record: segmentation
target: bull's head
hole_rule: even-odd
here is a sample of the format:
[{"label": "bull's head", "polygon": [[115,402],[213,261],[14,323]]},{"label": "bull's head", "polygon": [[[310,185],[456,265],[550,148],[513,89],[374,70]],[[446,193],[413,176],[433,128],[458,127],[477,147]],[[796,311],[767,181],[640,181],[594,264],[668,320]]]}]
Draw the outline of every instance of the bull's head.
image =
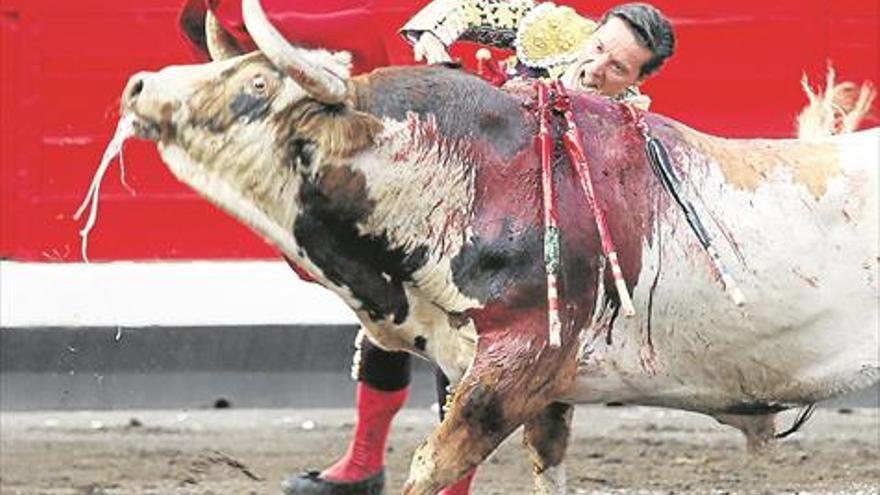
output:
[{"label": "bull's head", "polygon": [[209,18],[207,35],[214,61],[203,65],[169,67],[155,73],[139,73],[130,79],[122,97],[122,114],[133,118],[135,131],[139,137],[156,141],[163,159],[179,178],[277,243],[290,245],[270,232],[289,230],[297,210],[297,192],[304,177],[315,174],[319,165],[345,160],[369,146],[382,126],[379,120],[352,109],[349,87],[350,56],[346,53],[305,50],[289,45],[268,21],[257,0],[243,0],[244,21],[260,51],[235,57],[234,49],[216,29],[216,22]]}]

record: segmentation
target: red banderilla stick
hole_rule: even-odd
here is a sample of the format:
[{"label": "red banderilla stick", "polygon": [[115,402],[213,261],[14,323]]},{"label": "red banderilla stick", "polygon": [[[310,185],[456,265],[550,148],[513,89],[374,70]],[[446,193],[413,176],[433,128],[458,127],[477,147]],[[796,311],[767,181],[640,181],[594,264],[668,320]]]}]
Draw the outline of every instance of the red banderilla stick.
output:
[{"label": "red banderilla stick", "polygon": [[542,193],[544,232],[544,261],[547,285],[549,343],[551,347],[559,347],[561,343],[561,320],[559,314],[559,302],[557,281],[560,261],[560,238],[558,224],[558,213],[555,199],[556,195],[552,175],[552,155],[553,145],[550,127],[550,109],[548,101],[548,87],[538,80],[535,84],[537,94],[540,129],[539,134],[539,140],[542,169]]},{"label": "red banderilla stick", "polygon": [[573,115],[568,95],[562,84],[554,80],[554,88],[557,93],[557,108],[563,112],[567,126],[566,132],[563,137],[563,143],[569,155],[571,163],[578,177],[583,191],[593,212],[599,234],[603,252],[611,267],[613,277],[623,313],[627,317],[635,316],[635,310],[621,270],[618,257],[607,223],[604,212],[597,202],[591,173],[582,144],[582,137]]}]

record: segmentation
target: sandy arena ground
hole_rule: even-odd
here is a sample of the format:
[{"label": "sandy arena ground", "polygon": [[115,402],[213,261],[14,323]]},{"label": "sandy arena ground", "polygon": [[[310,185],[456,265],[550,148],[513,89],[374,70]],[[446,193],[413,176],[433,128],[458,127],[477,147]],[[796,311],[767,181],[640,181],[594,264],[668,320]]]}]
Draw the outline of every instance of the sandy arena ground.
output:
[{"label": "sandy arena ground", "polygon": [[[230,410],[166,411],[3,413],[0,417],[0,494],[5,495],[138,495],[203,494],[226,495],[279,494],[279,482],[285,474],[328,464],[344,447],[352,424],[353,410]],[[760,458],[748,458],[740,433],[703,416],[675,411],[629,407],[578,407],[573,443],[569,450],[570,494],[640,494],[703,493],[769,494],[880,493],[880,412],[876,409],[819,409],[803,430]],[[473,490],[477,494],[530,494],[531,478],[529,465],[520,446],[520,433],[515,433],[478,473]],[[407,409],[396,420],[388,451],[389,493],[398,493],[407,469],[409,454],[435,424],[435,414],[427,410]]]}]

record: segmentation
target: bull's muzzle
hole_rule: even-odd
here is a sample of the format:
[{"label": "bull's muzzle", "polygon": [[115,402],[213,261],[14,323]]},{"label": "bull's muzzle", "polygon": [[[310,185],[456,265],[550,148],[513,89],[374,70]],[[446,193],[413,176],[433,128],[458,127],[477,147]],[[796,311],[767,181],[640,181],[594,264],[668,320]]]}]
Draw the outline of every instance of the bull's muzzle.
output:
[{"label": "bull's muzzle", "polygon": [[166,96],[155,87],[155,74],[147,72],[140,72],[130,78],[123,92],[120,111],[121,115],[133,117],[134,130],[136,135],[141,138],[156,141],[166,141],[174,135],[173,115],[180,106],[179,102]]}]

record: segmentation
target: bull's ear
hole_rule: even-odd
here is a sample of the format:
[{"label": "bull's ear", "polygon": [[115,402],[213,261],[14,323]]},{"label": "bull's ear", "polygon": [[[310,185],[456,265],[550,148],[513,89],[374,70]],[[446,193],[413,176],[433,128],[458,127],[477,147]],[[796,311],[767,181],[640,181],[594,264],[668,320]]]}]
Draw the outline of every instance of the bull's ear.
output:
[{"label": "bull's ear", "polygon": [[340,51],[332,53],[333,58],[335,63],[345,70],[346,77],[351,74],[352,67],[353,64],[352,59],[352,54],[347,51]]},{"label": "bull's ear", "polygon": [[347,51],[332,52],[322,49],[313,49],[307,51],[307,58],[314,64],[322,67],[329,72],[342,79],[348,79],[350,76],[353,62],[351,53]]}]

